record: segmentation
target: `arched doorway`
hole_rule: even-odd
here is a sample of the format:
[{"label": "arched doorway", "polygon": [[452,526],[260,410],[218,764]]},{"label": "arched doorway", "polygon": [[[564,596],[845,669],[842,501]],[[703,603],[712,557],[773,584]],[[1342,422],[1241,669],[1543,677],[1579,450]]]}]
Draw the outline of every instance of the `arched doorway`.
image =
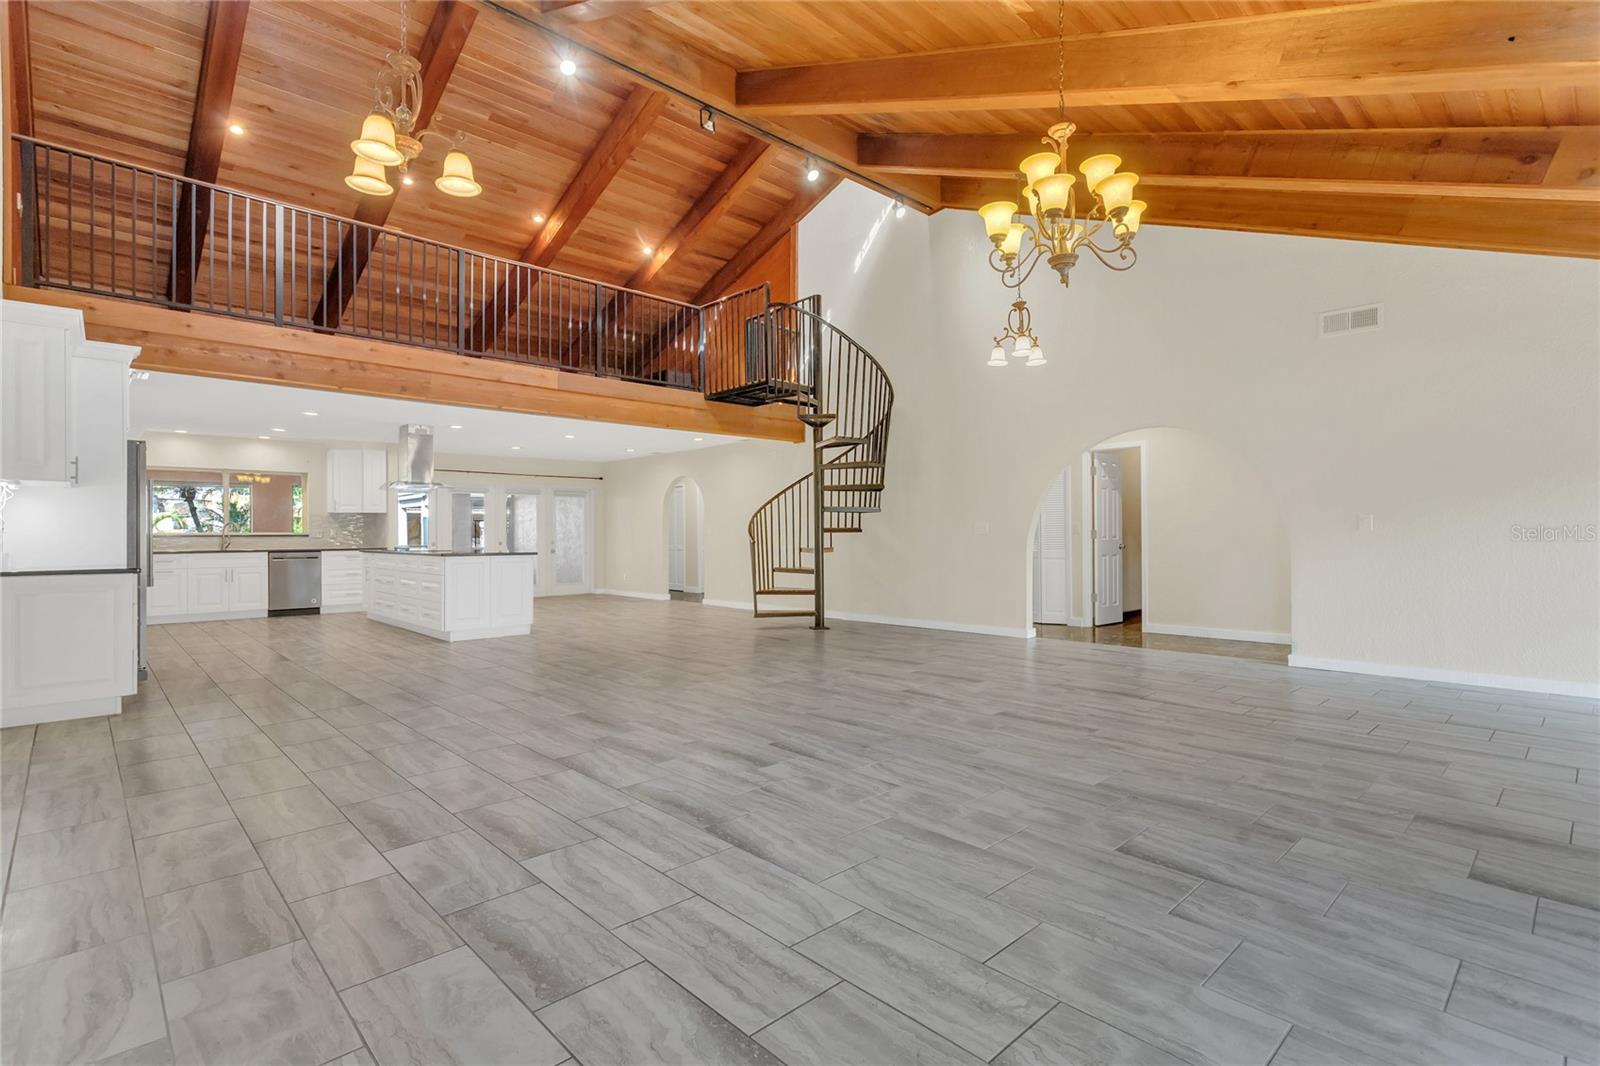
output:
[{"label": "arched doorway", "polygon": [[671,599],[701,602],[704,594],[704,500],[699,485],[690,477],[679,477],[668,486],[664,502],[664,538],[666,550],[667,593]]},{"label": "arched doorway", "polygon": [[1034,522],[1029,555],[1030,621],[1038,636],[1216,654],[1278,662],[1286,661],[1290,641],[1289,536],[1277,500],[1245,456],[1205,435],[1171,427],[1152,427],[1107,437],[1084,450],[1043,489]]}]

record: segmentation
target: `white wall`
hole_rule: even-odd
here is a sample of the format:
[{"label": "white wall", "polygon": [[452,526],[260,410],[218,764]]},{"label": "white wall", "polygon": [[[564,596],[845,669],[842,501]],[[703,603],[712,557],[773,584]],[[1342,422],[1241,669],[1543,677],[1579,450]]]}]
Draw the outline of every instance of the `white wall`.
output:
[{"label": "white wall", "polygon": [[[1034,369],[982,365],[1011,298],[986,265],[987,240],[970,212],[894,218],[882,197],[845,183],[801,223],[800,290],[822,292],[826,314],[884,362],[897,390],[883,513],[868,517],[865,535],[840,538],[828,584],[833,610],[1021,634],[1027,627],[1029,532],[1039,497],[1053,474],[1099,440],[1143,426],[1189,430],[1254,459],[1288,526],[1296,661],[1351,664],[1397,673],[1467,675],[1502,684],[1584,692],[1597,685],[1600,632],[1600,562],[1594,541],[1518,541],[1513,526],[1595,524],[1600,506],[1600,298],[1600,266],[1592,261],[1160,227],[1140,233],[1141,263],[1123,275],[1085,259],[1065,292],[1046,270],[1024,288],[1050,364]],[[606,543],[616,545],[607,585],[644,591],[662,587],[660,551],[630,552],[624,512],[639,489],[652,516],[671,477],[690,472],[707,493],[708,599],[749,599],[746,522],[753,507],[805,467],[805,449],[778,444],[714,448],[697,460],[615,463]],[[1387,305],[1383,330],[1319,341],[1317,312],[1374,301]]]}]

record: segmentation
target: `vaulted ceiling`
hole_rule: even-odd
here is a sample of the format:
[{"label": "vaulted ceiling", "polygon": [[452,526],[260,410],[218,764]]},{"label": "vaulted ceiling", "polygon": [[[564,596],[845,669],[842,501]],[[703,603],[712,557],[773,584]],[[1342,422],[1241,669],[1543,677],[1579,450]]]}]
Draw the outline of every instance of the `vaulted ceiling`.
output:
[{"label": "vaulted ceiling", "polygon": [[[456,244],[686,300],[717,293],[772,245],[818,197],[800,173],[807,151],[846,177],[871,182],[922,210],[972,206],[1010,191],[1012,166],[1056,117],[1057,17],[1066,31],[1065,96],[1078,154],[1116,150],[1141,175],[1148,223],[1600,256],[1600,3],[1535,0],[1435,3],[1428,0],[1157,0],[1053,3],[1021,0],[415,0],[407,6],[410,48],[421,60],[435,122],[463,131],[485,193],[467,201],[441,196],[426,179],[384,201],[354,195],[342,182],[383,54],[397,45],[400,4],[359,0],[258,0],[228,3],[30,0],[8,4],[14,62],[26,61],[35,136]],[[714,136],[699,128],[701,103],[720,112]],[[431,180],[439,152],[430,147],[418,175]],[[556,71],[563,56],[579,64],[571,79]]]}]

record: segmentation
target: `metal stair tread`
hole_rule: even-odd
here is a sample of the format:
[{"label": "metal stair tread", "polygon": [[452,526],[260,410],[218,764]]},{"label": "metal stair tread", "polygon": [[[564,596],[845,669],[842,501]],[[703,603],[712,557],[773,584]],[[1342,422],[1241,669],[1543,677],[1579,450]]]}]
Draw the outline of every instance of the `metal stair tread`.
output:
[{"label": "metal stair tread", "polygon": [[757,618],[812,618],[815,612],[807,610],[756,610],[753,616]]},{"label": "metal stair tread", "polygon": [[807,588],[765,588],[756,590],[755,596],[778,595],[814,595],[816,590]]}]

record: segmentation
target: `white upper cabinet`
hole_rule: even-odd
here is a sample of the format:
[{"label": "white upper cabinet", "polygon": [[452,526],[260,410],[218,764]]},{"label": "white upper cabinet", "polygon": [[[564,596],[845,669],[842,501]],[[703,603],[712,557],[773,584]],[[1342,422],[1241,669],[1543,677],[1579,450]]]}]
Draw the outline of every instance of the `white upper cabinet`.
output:
[{"label": "white upper cabinet", "polygon": [[7,301],[0,339],[0,404],[3,408],[3,419],[0,423],[0,478],[17,481],[67,482],[72,479],[74,458],[71,410],[72,354],[69,329],[35,314],[25,305]]},{"label": "white upper cabinet", "polygon": [[327,454],[328,472],[328,513],[382,513],[387,511],[387,453],[382,449],[350,449],[330,449]]}]

